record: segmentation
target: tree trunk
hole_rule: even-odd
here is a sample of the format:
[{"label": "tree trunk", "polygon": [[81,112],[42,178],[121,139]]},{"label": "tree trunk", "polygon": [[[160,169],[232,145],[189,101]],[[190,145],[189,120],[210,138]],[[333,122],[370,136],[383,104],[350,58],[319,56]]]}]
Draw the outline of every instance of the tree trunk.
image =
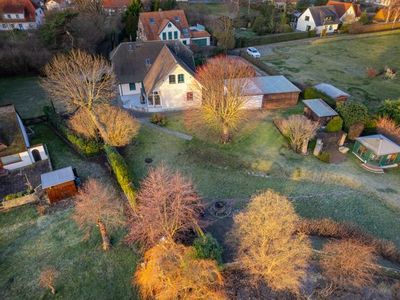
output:
[{"label": "tree trunk", "polygon": [[102,239],[103,247],[104,252],[109,250],[111,245],[110,244],[110,240],[108,236],[107,230],[105,225],[100,219],[99,221],[98,219],[97,224],[99,228]]},{"label": "tree trunk", "polygon": [[307,139],[305,140],[304,140],[302,145],[301,152],[303,155],[306,155],[307,153],[309,140]]},{"label": "tree trunk", "polygon": [[230,140],[230,136],[229,127],[225,125],[223,125],[222,130],[221,139],[221,143],[225,144],[229,142]]},{"label": "tree trunk", "polygon": [[49,285],[50,290],[53,295],[57,292],[56,291],[53,285]]}]

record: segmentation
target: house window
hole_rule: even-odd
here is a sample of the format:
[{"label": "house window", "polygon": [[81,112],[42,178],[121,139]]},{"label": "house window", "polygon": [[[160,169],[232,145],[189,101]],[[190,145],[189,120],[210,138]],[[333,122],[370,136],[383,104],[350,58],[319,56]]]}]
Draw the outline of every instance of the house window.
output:
[{"label": "house window", "polygon": [[174,75],[169,75],[169,83],[171,84],[175,84],[176,82],[176,76]]},{"label": "house window", "polygon": [[171,28],[172,27],[171,23],[168,23],[168,28]]},{"label": "house window", "polygon": [[149,105],[154,106],[159,106],[161,105],[159,93],[158,92],[154,92],[150,94],[148,98],[149,104]]},{"label": "house window", "polygon": [[171,40],[172,40],[172,32],[168,32],[168,39]]},{"label": "house window", "polygon": [[2,27],[5,28],[8,26],[6,24],[2,24]]},{"label": "house window", "polygon": [[397,158],[397,154],[391,154],[387,156],[387,160],[390,164],[391,163],[395,162]]},{"label": "house window", "polygon": [[21,24],[19,24],[19,29],[23,29],[23,25]]},{"label": "house window", "polygon": [[307,25],[306,27],[306,31],[310,31],[311,30],[311,26]]},{"label": "house window", "polygon": [[146,66],[150,66],[151,64],[150,58],[146,58],[145,62]]},{"label": "house window", "polygon": [[145,98],[142,94],[140,98],[140,103],[143,104],[145,104]]},{"label": "house window", "polygon": [[184,45],[187,45],[187,41],[185,40],[182,41]]},{"label": "house window", "polygon": [[162,40],[166,40],[167,39],[167,35],[166,32],[163,32],[162,35]]},{"label": "house window", "polygon": [[193,101],[193,92],[187,92],[187,101]]},{"label": "house window", "polygon": [[184,74],[178,74],[178,83],[184,83]]},{"label": "house window", "polygon": [[310,19],[310,17],[309,16],[305,16],[305,21],[309,21]]},{"label": "house window", "polygon": [[129,90],[132,91],[136,90],[136,84],[134,83],[129,83]]},{"label": "house window", "polygon": [[1,158],[1,161],[3,165],[7,165],[15,163],[22,161],[22,160],[19,154],[16,154],[7,156]]},{"label": "house window", "polygon": [[6,16],[10,19],[11,19],[11,15],[9,14]]},{"label": "house window", "polygon": [[329,27],[329,30],[333,30],[331,29],[333,28],[331,24]]},{"label": "house window", "polygon": [[149,18],[150,24],[155,24],[155,22],[154,18],[150,18],[150,20]]},{"label": "house window", "polygon": [[178,39],[178,33],[176,30],[174,33],[174,39]]}]

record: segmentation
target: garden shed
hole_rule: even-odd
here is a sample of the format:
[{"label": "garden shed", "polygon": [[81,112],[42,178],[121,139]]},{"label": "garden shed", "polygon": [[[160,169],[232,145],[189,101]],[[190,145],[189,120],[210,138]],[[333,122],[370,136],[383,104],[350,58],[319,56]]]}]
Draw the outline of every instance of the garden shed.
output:
[{"label": "garden shed", "polygon": [[395,143],[385,136],[381,134],[376,134],[357,138],[355,144],[353,148],[353,152],[363,163],[382,168],[386,168],[397,167],[400,162],[400,146]]},{"label": "garden shed", "polygon": [[308,100],[303,100],[303,102],[305,106],[304,111],[304,115],[308,118],[314,121],[316,121],[323,125],[327,124],[333,117],[338,115],[338,113],[329,106],[324,100],[320,99],[310,99]]},{"label": "garden shed", "polygon": [[341,103],[347,101],[347,100],[350,96],[349,94],[345,92],[330,84],[326,83],[321,83],[314,86],[314,88],[320,92],[321,92],[333,99],[337,102]]},{"label": "garden shed", "polygon": [[51,204],[60,200],[74,196],[77,192],[76,177],[72,167],[67,167],[65,168],[59,169],[51,172],[45,173],[41,175],[41,180],[42,188],[46,193]]}]

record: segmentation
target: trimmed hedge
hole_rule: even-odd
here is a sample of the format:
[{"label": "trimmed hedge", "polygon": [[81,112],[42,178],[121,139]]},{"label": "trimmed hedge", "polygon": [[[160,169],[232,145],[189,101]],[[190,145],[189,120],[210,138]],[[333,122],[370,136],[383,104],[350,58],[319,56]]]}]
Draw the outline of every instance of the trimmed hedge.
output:
[{"label": "trimmed hedge", "polygon": [[336,106],[336,101],[332,98],[325,94],[317,90],[313,87],[309,87],[304,90],[303,95],[304,99],[315,99],[319,98],[324,100],[327,104],[333,108],[337,107]]},{"label": "trimmed hedge", "polygon": [[274,69],[270,67],[261,60],[250,56],[245,52],[241,52],[240,55],[240,56],[244,58],[257,67],[265,72],[270,75],[279,75],[279,72],[278,72]]},{"label": "trimmed hedge", "polygon": [[330,120],[327,125],[325,130],[328,132],[338,132],[342,129],[343,125],[343,120],[340,116],[336,116]]},{"label": "trimmed hedge", "polygon": [[248,37],[242,37],[236,38],[236,48],[241,48],[250,46],[267,44],[276,43],[295,40],[304,39],[317,36],[316,35],[315,31],[311,31],[307,32],[293,32],[277,34],[272,34],[260,36]]},{"label": "trimmed hedge", "polygon": [[352,34],[370,33],[374,32],[385,31],[391,30],[400,29],[400,22],[393,24],[392,22],[390,23],[379,23],[367,25],[362,25],[358,23],[356,23],[349,27],[349,33]]},{"label": "trimmed hedge", "polygon": [[100,142],[93,140],[89,140],[77,135],[71,130],[66,126],[64,120],[50,107],[45,107],[44,112],[48,119],[48,120],[56,130],[66,138],[73,146],[75,150],[86,156],[92,156],[100,153],[102,146]]},{"label": "trimmed hedge", "polygon": [[132,209],[135,209],[136,203],[136,193],[133,186],[132,180],[129,174],[127,165],[123,157],[119,153],[116,148],[109,145],[104,145],[104,149],[109,163],[120,186],[127,198]]}]

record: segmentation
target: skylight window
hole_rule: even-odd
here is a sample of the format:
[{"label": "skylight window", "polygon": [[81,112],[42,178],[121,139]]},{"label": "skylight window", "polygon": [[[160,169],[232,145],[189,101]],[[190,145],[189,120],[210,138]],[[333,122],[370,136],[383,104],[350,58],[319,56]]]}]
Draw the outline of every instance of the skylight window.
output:
[{"label": "skylight window", "polygon": [[150,24],[155,24],[155,22],[154,18],[150,18],[150,20],[149,18]]},{"label": "skylight window", "polygon": [[175,16],[175,20],[176,22],[180,22],[180,20],[179,16]]}]

